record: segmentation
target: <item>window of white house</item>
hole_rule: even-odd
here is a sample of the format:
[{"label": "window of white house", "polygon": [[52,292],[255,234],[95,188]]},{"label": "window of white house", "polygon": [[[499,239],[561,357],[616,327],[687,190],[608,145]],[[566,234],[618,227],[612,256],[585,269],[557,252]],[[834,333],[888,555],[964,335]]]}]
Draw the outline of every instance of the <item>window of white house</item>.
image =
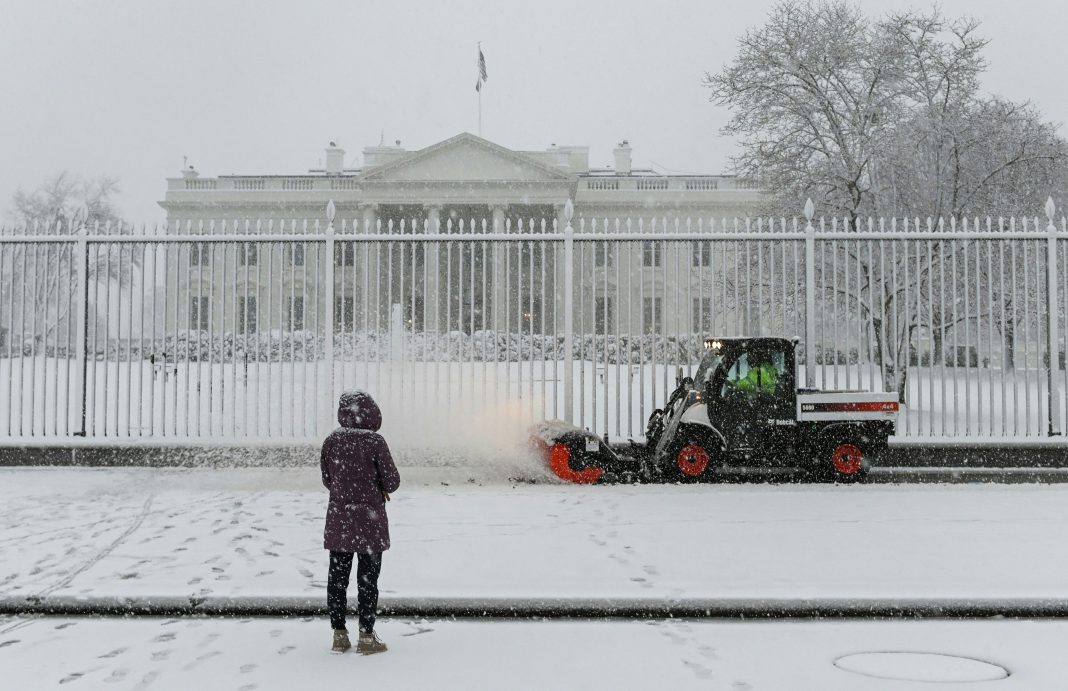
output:
[{"label": "window of white house", "polygon": [[704,331],[712,327],[711,298],[707,297],[693,298],[692,331],[697,332]]},{"label": "window of white house", "polygon": [[305,247],[304,243],[291,243],[286,249],[289,263],[293,266],[304,266],[305,262]]},{"label": "window of white house", "polygon": [[645,297],[643,300],[643,309],[642,332],[646,334],[660,333],[662,321],[662,299],[659,297]]},{"label": "window of white house", "polygon": [[289,305],[288,324],[291,331],[304,330],[304,318],[305,314],[304,305],[304,300],[303,296],[292,296]]},{"label": "window of white house", "polygon": [[210,309],[208,296],[202,297],[190,297],[189,322],[189,328],[192,330],[208,330]]},{"label": "window of white house", "polygon": [[712,259],[712,243],[709,241],[696,241],[692,243],[693,247],[693,254],[692,265],[696,267],[707,267],[711,265]]},{"label": "window of white house", "polygon": [[349,267],[354,266],[355,252],[356,242],[337,242],[335,245],[335,265],[340,266]]},{"label": "window of white house", "polygon": [[244,243],[237,246],[238,256],[238,262],[240,266],[256,266],[258,263],[258,246],[254,243]]},{"label": "window of white house", "polygon": [[610,297],[597,297],[595,300],[595,325],[596,333],[605,334],[610,333],[615,331],[614,299]]},{"label": "window of white house", "polygon": [[661,266],[661,242],[657,241],[643,241],[642,246],[642,265],[645,267],[657,267]]},{"label": "window of white house", "polygon": [[238,317],[237,332],[242,334],[255,333],[257,330],[257,299],[253,296],[239,296],[238,301]]},{"label": "window of white house", "polygon": [[349,296],[335,296],[334,312],[335,328],[345,332],[350,332],[354,329],[355,315],[355,300],[350,294]]},{"label": "window of white house", "polygon": [[594,262],[594,267],[610,267],[614,266],[614,248],[610,247],[608,242],[602,241],[598,241],[593,244]]},{"label": "window of white house", "polygon": [[204,242],[193,242],[190,247],[190,253],[189,262],[190,266],[205,266],[210,264],[211,254],[211,244]]}]

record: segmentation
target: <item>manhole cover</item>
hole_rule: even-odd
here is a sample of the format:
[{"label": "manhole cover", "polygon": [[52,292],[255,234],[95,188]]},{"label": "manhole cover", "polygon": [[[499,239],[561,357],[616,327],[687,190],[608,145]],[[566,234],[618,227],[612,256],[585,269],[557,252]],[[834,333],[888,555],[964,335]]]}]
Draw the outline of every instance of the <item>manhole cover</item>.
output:
[{"label": "manhole cover", "polygon": [[842,670],[880,679],[940,683],[956,683],[1000,680],[1009,677],[1009,671],[997,664],[976,659],[940,653],[893,651],[859,653],[842,656],[834,661],[834,665]]}]

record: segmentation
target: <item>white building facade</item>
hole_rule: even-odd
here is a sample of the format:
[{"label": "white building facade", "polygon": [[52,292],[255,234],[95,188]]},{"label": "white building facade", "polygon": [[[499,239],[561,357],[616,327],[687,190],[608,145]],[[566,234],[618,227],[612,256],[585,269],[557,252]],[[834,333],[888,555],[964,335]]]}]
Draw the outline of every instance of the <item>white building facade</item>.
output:
[{"label": "white building facade", "polygon": [[[411,331],[492,331],[547,333],[558,331],[562,281],[561,242],[479,242],[473,237],[484,233],[518,235],[560,233],[566,224],[564,208],[569,199],[575,212],[571,223],[579,240],[587,233],[649,233],[651,241],[629,245],[575,242],[576,319],[586,333],[655,333],[666,329],[695,332],[712,306],[692,285],[701,278],[690,270],[707,259],[699,247],[661,244],[652,239],[665,231],[710,229],[755,215],[762,195],[752,182],[726,175],[670,176],[632,168],[630,143],[623,141],[614,149],[614,168],[590,168],[588,146],[551,146],[543,151],[515,151],[467,133],[412,152],[396,145],[364,148],[361,169],[344,168],[345,151],[332,143],[325,151],[326,167],[300,175],[253,175],[204,177],[191,169],[170,180],[161,206],[167,211],[169,233],[293,235],[324,232],[328,202],[336,208],[333,268],[328,272],[322,243],[235,247],[231,258],[222,244],[191,246],[186,257],[176,257],[179,294],[190,296],[178,306],[178,320],[200,330],[310,329],[313,317],[320,326],[332,312],[335,329],[380,330],[401,324]],[[456,242],[419,242],[410,235],[456,235]],[[382,241],[348,241],[348,235],[383,235]],[[220,302],[228,292],[237,301],[230,308]],[[335,290],[321,289],[331,273]],[[326,292],[333,294],[334,305],[323,304]]]}]

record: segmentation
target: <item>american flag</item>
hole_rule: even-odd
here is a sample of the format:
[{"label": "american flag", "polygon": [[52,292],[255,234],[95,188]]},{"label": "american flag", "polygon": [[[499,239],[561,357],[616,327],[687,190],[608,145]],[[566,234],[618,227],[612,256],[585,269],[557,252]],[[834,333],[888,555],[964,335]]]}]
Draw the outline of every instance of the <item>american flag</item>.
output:
[{"label": "american flag", "polygon": [[478,52],[478,68],[479,72],[478,79],[476,83],[476,91],[481,91],[483,83],[488,80],[485,58],[479,45]]}]

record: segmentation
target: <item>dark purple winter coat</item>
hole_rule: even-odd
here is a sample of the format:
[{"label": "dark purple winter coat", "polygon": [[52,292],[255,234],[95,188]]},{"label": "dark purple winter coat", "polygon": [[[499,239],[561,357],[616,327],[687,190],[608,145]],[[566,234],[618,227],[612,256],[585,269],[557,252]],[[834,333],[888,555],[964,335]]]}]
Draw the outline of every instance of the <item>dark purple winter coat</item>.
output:
[{"label": "dark purple winter coat", "polygon": [[385,439],[376,432],[381,426],[381,412],[371,396],[363,392],[347,392],[340,397],[338,415],[340,426],[325,439],[321,454],[321,470],[323,483],[330,493],[324,532],[324,547],[332,551],[367,553],[382,552],[390,547],[388,523],[384,494],[396,491],[401,480]]}]

